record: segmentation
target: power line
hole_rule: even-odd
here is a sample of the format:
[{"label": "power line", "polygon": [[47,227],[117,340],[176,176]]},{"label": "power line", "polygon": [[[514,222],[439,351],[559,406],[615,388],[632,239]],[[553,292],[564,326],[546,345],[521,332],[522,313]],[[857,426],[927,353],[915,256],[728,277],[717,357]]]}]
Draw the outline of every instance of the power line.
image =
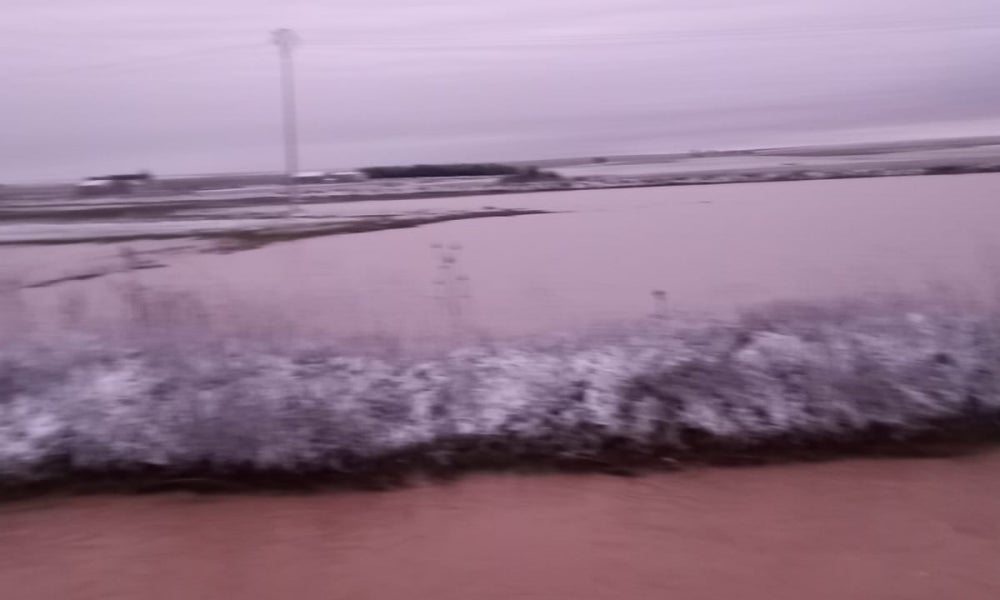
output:
[{"label": "power line", "polygon": [[126,72],[133,70],[140,70],[145,68],[149,65],[157,65],[161,63],[182,62],[194,59],[201,59],[208,55],[220,55],[235,50],[245,50],[250,48],[261,49],[259,44],[245,44],[219,46],[198,48],[161,55],[139,57],[135,57],[104,63],[70,66],[29,72],[24,74],[27,78],[60,76],[75,73]]},{"label": "power line", "polygon": [[233,50],[241,50],[251,48],[258,48],[259,46],[255,44],[248,44],[244,43],[240,44],[210,47],[195,49],[163,55],[147,57],[137,57],[129,59],[94,65],[90,65],[82,68],[99,70],[106,69],[112,69],[123,66],[142,65],[153,63],[182,59],[199,58],[211,54],[217,54]]},{"label": "power line", "polygon": [[323,46],[335,45],[341,48],[366,49],[419,49],[440,50],[484,48],[490,49],[592,45],[619,45],[672,43],[702,40],[752,39],[765,39],[886,33],[932,33],[948,31],[980,31],[1000,28],[1000,22],[979,22],[964,24],[947,24],[929,25],[917,24],[898,26],[863,26],[840,28],[805,29],[799,28],[737,29],[714,31],[680,31],[645,34],[630,33],[585,35],[556,35],[532,38],[512,38],[488,42],[464,40],[459,38],[386,39],[370,41],[332,41],[316,40],[315,45]]}]

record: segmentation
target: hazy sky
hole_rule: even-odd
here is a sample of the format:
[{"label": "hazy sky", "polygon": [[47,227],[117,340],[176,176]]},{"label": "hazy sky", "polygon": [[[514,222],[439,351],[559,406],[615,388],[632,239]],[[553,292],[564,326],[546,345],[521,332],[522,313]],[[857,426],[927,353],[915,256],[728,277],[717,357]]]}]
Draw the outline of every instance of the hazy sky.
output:
[{"label": "hazy sky", "polygon": [[0,181],[72,177],[145,168],[164,174],[281,168],[276,57],[268,33],[275,27],[294,27],[303,39],[298,55],[304,166],[317,168],[417,161],[504,159],[645,152],[933,135],[1000,134],[1000,0],[477,0],[4,0],[0,32],[0,70],[4,83],[0,99]]}]

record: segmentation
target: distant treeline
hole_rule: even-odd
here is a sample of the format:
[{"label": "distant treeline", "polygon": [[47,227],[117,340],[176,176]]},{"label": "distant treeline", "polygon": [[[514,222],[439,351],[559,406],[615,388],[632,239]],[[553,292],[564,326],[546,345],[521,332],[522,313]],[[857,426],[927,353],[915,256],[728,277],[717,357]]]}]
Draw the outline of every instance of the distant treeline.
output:
[{"label": "distant treeline", "polygon": [[431,177],[495,176],[516,174],[520,172],[519,168],[513,166],[495,163],[470,163],[468,164],[422,164],[406,166],[381,166],[361,168],[362,172],[371,179],[390,178]]}]

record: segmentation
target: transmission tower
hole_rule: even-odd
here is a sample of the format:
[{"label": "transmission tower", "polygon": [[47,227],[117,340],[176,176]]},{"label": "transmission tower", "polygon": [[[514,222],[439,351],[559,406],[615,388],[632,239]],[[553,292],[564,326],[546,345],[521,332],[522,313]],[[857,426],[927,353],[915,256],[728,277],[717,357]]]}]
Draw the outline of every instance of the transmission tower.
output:
[{"label": "transmission tower", "polygon": [[282,28],[272,31],[272,38],[278,49],[279,56],[282,103],[284,143],[284,154],[286,185],[288,200],[293,206],[299,199],[296,177],[299,171],[299,159],[297,110],[293,53],[295,48],[299,43],[299,38],[293,30],[286,28]]}]

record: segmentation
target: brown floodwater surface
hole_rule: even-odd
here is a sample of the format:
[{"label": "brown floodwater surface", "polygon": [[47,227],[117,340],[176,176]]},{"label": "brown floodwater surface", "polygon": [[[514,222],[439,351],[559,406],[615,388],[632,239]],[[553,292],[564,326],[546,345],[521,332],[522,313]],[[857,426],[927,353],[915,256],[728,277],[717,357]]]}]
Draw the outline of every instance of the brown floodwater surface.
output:
[{"label": "brown floodwater surface", "polygon": [[[178,326],[197,315],[207,315],[194,326],[244,330],[264,325],[285,331],[314,330],[324,335],[368,335],[388,333],[410,339],[441,334],[455,326],[497,337],[583,329],[593,324],[640,319],[657,310],[651,292],[664,290],[668,311],[718,313],[761,302],[881,294],[920,294],[936,283],[976,297],[995,294],[1000,253],[1000,174],[940,177],[914,177],[514,194],[503,196],[341,203],[307,208],[351,215],[470,210],[485,206],[547,210],[553,214],[459,221],[409,229],[308,239],[228,254],[170,253],[152,256],[167,267],[24,290],[19,298],[39,323],[65,323],[88,315],[120,324],[135,296],[121,292],[136,282],[146,288],[157,318]],[[4,269],[43,280],[93,270],[96,258],[62,272],[48,266],[78,262],[71,247],[24,248],[5,251]],[[119,264],[118,247],[104,247],[109,268]]]},{"label": "brown floodwater surface", "polygon": [[852,461],[746,469],[710,469],[632,478],[586,475],[513,476],[480,474],[446,485],[426,485],[385,493],[348,492],[316,495],[203,497],[177,495],[48,499],[0,506],[0,597],[13,599],[295,599],[461,600],[518,599],[849,599],[1000,599],[1000,453],[956,459]]}]

